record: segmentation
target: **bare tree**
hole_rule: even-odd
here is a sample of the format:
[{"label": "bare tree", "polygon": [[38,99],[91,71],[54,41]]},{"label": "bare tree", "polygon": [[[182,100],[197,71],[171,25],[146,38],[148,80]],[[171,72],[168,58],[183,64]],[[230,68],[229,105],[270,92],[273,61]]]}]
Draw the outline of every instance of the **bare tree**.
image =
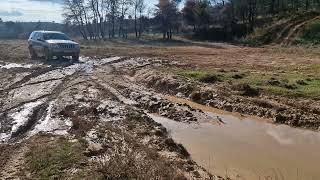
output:
[{"label": "bare tree", "polygon": [[140,0],[139,7],[138,5],[139,19],[139,38],[141,37],[144,25],[144,21],[145,17],[144,19],[143,14],[146,8],[146,6],[144,2],[144,0]]},{"label": "bare tree", "polygon": [[163,38],[166,39],[172,39],[173,28],[178,18],[178,13],[177,2],[172,0],[159,0],[159,3],[157,4],[156,17],[160,20],[162,28]]},{"label": "bare tree", "polygon": [[134,0],[134,25],[135,33],[136,37],[139,37],[140,29],[140,27],[138,31],[138,20],[139,12],[141,16],[142,12],[142,10],[143,12],[145,7],[144,0]]},{"label": "bare tree", "polygon": [[127,30],[124,29],[124,21],[130,7],[133,3],[133,0],[119,0],[120,11],[119,26],[119,38],[122,34],[122,37],[127,37]]},{"label": "bare tree", "polygon": [[116,20],[118,13],[118,7],[119,3],[118,5],[119,0],[109,0],[110,12],[111,29],[109,32],[109,37],[114,38],[115,36]]},{"label": "bare tree", "polygon": [[83,6],[84,2],[83,0],[76,1],[72,0],[65,0],[64,13],[65,18],[66,16],[67,21],[73,22],[76,26],[77,25],[79,31],[85,40],[89,39],[88,38],[88,34],[87,27],[85,20],[87,16]]}]

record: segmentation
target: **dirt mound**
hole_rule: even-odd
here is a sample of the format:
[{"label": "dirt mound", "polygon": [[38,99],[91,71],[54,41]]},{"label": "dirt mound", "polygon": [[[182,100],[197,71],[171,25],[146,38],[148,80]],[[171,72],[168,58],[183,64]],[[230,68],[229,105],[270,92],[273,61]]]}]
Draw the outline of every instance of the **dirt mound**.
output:
[{"label": "dirt mound", "polygon": [[319,13],[315,12],[310,12],[301,14],[294,15],[290,15],[289,18],[285,18],[277,20],[275,23],[269,26],[260,29],[256,32],[251,35],[249,35],[247,39],[251,41],[255,41],[262,44],[274,44],[289,45],[293,44],[297,36],[304,26],[310,22],[320,18]]},{"label": "dirt mound", "polygon": [[137,71],[135,75],[135,79],[139,82],[143,83],[149,88],[153,88],[163,93],[164,92],[172,95],[176,95],[178,93],[185,95],[189,95],[191,92],[195,91],[197,87],[195,85],[194,87],[194,82],[189,81],[186,79],[170,74],[163,73],[158,71],[156,73],[153,71],[149,69],[145,69],[143,70]]}]

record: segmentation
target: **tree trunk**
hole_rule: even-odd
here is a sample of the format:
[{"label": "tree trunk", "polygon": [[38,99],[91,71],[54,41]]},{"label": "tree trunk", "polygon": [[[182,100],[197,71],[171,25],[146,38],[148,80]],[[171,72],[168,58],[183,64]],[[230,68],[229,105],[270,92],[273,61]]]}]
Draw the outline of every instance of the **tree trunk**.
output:
[{"label": "tree trunk", "polygon": [[142,33],[142,19],[140,15],[139,26],[139,39],[141,37]]},{"label": "tree trunk", "polygon": [[137,23],[137,19],[136,10],[135,11],[135,17],[134,24],[136,37],[138,37]]},{"label": "tree trunk", "polygon": [[275,14],[275,0],[271,0],[270,8],[270,12],[272,15]]}]

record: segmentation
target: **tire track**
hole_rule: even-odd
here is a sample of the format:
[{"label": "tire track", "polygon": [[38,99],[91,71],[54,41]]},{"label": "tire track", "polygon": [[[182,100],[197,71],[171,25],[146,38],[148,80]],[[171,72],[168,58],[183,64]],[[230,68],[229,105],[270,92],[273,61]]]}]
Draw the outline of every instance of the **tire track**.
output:
[{"label": "tire track", "polygon": [[31,78],[37,77],[47,73],[51,71],[59,69],[60,68],[54,67],[55,68],[50,67],[49,68],[41,69],[36,69],[30,74],[26,76],[21,80],[17,82],[16,82],[8,87],[8,88],[1,90],[0,91],[0,95],[5,95],[3,94],[7,95],[8,94],[4,94],[7,93],[13,89],[18,88],[16,87],[21,87],[21,85],[29,81],[30,81]]},{"label": "tire track", "polygon": [[[29,114],[26,121],[21,125],[19,125],[18,129],[14,132],[10,132],[9,143],[15,142],[24,137],[28,132],[34,128],[36,124],[48,114],[47,110],[50,103],[56,100],[59,96],[66,88],[66,87],[70,87],[70,82],[76,78],[77,78],[85,73],[89,73],[86,70],[87,68],[94,69],[96,66],[116,63],[125,60],[125,58],[110,58],[102,61],[101,63],[99,60],[95,66],[95,62],[89,62],[82,65],[74,64],[67,66],[63,67],[47,68],[37,72],[32,73],[24,78],[20,81],[13,84],[3,92],[2,92],[1,96],[4,97],[0,103],[2,105],[6,101],[10,103],[8,108],[2,109],[2,113],[0,114],[3,118],[2,122],[4,122],[13,111],[27,104],[39,101],[44,101],[40,105],[29,111],[33,113],[29,117]],[[35,97],[28,100],[20,102],[16,104],[14,103],[15,99],[19,101],[20,96],[25,96],[26,92],[22,89],[21,90],[22,95],[19,92],[17,97],[9,98],[9,94],[12,90],[19,91],[20,88],[23,88],[29,86],[33,86],[35,85],[39,85],[40,91],[40,95],[38,98],[36,93]],[[120,95],[115,92],[116,90],[106,85],[103,87],[105,88],[119,98]],[[42,83],[51,82],[55,84],[53,89],[46,89],[45,84],[41,84]],[[57,73],[63,73],[62,78],[52,78]],[[36,82],[27,83],[33,79],[36,79]],[[56,70],[62,70],[55,72],[50,74],[50,72]],[[26,90],[30,90],[34,89],[30,87],[25,89]],[[40,81],[37,81],[37,77],[39,77]],[[49,72],[48,76],[45,75]],[[45,80],[41,81],[44,77]],[[42,96],[41,93],[45,93]]]},{"label": "tire track", "polygon": [[304,21],[295,25],[293,28],[291,28],[287,36],[286,36],[281,44],[284,45],[291,45],[294,41],[294,40],[297,35],[301,30],[304,26],[310,22],[314,21],[320,18],[320,16],[318,16],[316,17],[306,21]]}]

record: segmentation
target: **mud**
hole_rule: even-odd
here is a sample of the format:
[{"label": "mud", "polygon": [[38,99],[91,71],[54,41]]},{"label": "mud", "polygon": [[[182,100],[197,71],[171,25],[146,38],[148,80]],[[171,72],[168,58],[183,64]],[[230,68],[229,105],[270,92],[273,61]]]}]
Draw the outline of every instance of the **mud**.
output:
[{"label": "mud", "polygon": [[[119,177],[120,172],[114,169],[125,169],[125,177],[141,178],[156,177],[165,179],[168,174],[178,178],[197,179],[223,179],[221,175],[216,177],[214,170],[210,173],[195,162],[189,153],[193,150],[187,149],[170,138],[170,132],[151,117],[155,114],[170,119],[178,123],[193,125],[200,125],[204,122],[220,125],[225,123],[223,119],[214,118],[202,109],[195,108],[188,103],[173,101],[167,95],[189,98],[196,102],[224,110],[238,112],[240,116],[248,114],[274,119],[274,122],[315,129],[319,128],[319,118],[318,103],[314,101],[314,109],[302,109],[307,102],[303,101],[295,103],[274,97],[268,97],[262,94],[252,93],[251,89],[244,86],[239,89],[235,89],[217,84],[198,82],[171,74],[162,70],[169,67],[182,67],[187,65],[160,59],[114,57],[99,59],[88,57],[81,57],[79,62],[62,61],[56,60],[42,63],[36,62],[31,66],[19,65],[9,65],[13,68],[1,68],[0,75],[0,83],[3,85],[0,90],[0,139],[1,147],[6,151],[15,145],[21,161],[17,161],[14,156],[10,155],[1,160],[0,164],[4,164],[1,178],[19,178],[27,176],[42,179],[36,172],[32,172],[23,158],[30,149],[34,148],[34,144],[48,142],[54,143],[61,137],[73,142],[81,142],[86,161],[77,169],[64,169],[61,173],[67,175],[62,177],[72,178],[68,172],[78,172],[89,173],[85,169],[90,169],[96,175],[107,178]],[[155,167],[151,173],[144,171],[145,167]],[[133,162],[133,166],[128,167],[127,163]],[[146,175],[141,177],[133,172]],[[126,161],[119,161],[124,157]]]},{"label": "mud", "polygon": [[[179,121],[191,123],[196,122],[203,113],[195,110],[187,105],[170,102],[161,95],[145,87],[135,84],[131,76],[128,76],[127,71],[149,66],[160,66],[167,63],[159,60],[151,60],[114,57],[104,59],[80,58],[80,62],[61,62],[61,66],[55,62],[47,65],[34,63],[30,68],[13,67],[0,72],[1,76],[7,78],[2,82],[6,84],[1,91],[0,132],[1,147],[6,153],[12,146],[17,145],[16,150],[19,155],[18,159],[11,154],[0,160],[3,166],[0,178],[19,178],[28,177],[41,178],[36,172],[30,171],[28,164],[24,159],[34,147],[35,141],[42,143],[49,141],[48,136],[52,138],[52,143],[61,136],[67,138],[71,141],[85,141],[83,154],[87,157],[86,167],[91,169],[95,175],[104,176],[110,175],[110,166],[117,166],[112,161],[118,161],[120,154],[128,154],[128,160],[136,162],[135,165],[144,168],[155,165],[155,169],[153,174],[143,171],[138,173],[145,173],[145,177],[152,176],[164,178],[165,173],[160,173],[162,169],[176,177],[207,179],[211,178],[222,179],[212,175],[194,162],[183,146],[176,143],[170,138],[168,133],[162,125],[155,122],[149,117],[147,113],[158,113],[166,117]],[[135,177],[131,172],[136,167],[127,167],[118,162],[117,168],[129,168],[126,172]],[[64,169],[62,173],[73,171],[75,169]],[[78,167],[77,171],[84,171],[84,167]],[[61,177],[69,177],[68,173]]]}]

